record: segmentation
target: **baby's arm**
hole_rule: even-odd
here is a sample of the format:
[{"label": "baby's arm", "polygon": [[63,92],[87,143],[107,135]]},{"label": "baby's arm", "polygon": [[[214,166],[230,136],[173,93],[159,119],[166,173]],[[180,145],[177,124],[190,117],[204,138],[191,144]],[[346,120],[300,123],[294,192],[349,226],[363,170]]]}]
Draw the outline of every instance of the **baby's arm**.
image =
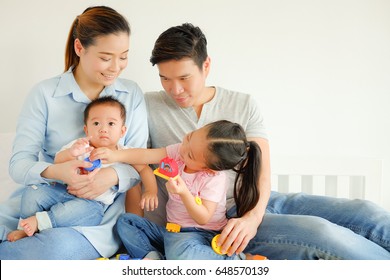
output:
[{"label": "baby's arm", "polygon": [[201,204],[197,203],[195,198],[189,190],[180,176],[176,179],[171,179],[166,183],[167,189],[170,193],[174,193],[179,195],[189,214],[195,222],[201,225],[207,224],[211,218],[214,214],[218,203],[203,199]]},{"label": "baby's arm", "polygon": [[134,168],[139,172],[141,179],[143,185],[145,189],[144,193],[142,194],[142,198],[140,202],[140,207],[145,210],[147,211],[151,211],[155,210],[158,206],[158,199],[157,194],[158,190],[157,183],[155,176],[152,169],[147,165],[133,165]]},{"label": "baby's arm", "polygon": [[89,139],[87,138],[78,138],[72,145],[72,146],[67,149],[58,152],[55,156],[54,163],[62,163],[70,160],[77,159],[77,157],[86,153],[89,153],[94,148],[89,146]]}]

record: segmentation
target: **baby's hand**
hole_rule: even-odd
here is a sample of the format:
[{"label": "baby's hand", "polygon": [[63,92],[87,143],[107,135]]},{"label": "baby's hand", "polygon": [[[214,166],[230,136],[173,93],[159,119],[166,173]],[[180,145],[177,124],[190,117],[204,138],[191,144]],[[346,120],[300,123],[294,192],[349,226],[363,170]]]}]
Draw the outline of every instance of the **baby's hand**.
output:
[{"label": "baby's hand", "polygon": [[76,158],[84,154],[86,154],[90,152],[94,149],[93,147],[89,146],[89,138],[87,137],[83,138],[81,138],[77,139],[69,149],[69,153],[70,153],[72,157]]},{"label": "baby's hand", "polygon": [[158,193],[145,191],[142,195],[142,200],[141,198],[140,206],[143,210],[150,211],[154,211],[158,206],[158,199],[157,194]]},{"label": "baby's hand", "polygon": [[115,152],[112,150],[108,148],[104,147],[99,147],[101,148],[96,148],[91,152],[90,159],[92,161],[99,159],[100,159],[103,164],[113,163],[118,161],[115,158]]}]

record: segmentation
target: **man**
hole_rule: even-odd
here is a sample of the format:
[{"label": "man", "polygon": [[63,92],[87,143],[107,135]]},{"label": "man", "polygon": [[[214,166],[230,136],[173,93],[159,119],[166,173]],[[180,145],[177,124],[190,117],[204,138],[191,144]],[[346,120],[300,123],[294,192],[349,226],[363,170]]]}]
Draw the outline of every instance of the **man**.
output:
[{"label": "man", "polygon": [[[207,53],[207,40],[199,28],[187,23],[179,26],[171,27],[160,35],[155,44],[150,61],[157,66],[164,91],[146,93],[145,97],[148,110],[149,146],[153,148],[161,147],[180,142],[185,134],[215,120],[225,119],[242,124],[249,139],[257,142],[262,150],[261,167],[261,174],[258,184],[260,198],[255,208],[239,217],[231,218],[221,234],[219,241],[222,245],[221,249],[230,255],[241,252],[264,255],[270,259],[390,259],[390,214],[364,201],[348,201],[325,197],[312,196],[301,194],[282,194],[270,191],[270,157],[269,146],[262,116],[255,100],[249,95],[220,88],[206,86],[206,81],[212,63]],[[159,208],[153,212],[144,213],[147,218],[159,224],[165,224],[165,204],[167,197],[164,180],[158,179],[159,187]],[[228,216],[235,216],[232,174],[227,197]],[[381,227],[389,228],[387,233],[381,231]],[[182,258],[186,260],[185,249]]]}]

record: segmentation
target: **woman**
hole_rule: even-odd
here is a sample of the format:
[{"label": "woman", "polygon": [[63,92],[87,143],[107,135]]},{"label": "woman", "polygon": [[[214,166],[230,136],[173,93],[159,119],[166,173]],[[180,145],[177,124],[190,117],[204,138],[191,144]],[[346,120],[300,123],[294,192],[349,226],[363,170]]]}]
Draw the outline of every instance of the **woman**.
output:
[{"label": "woman", "polygon": [[[88,174],[83,175],[78,172],[79,168],[90,167],[90,163],[74,160],[65,163],[53,164],[54,157],[61,147],[72,140],[83,136],[83,119],[82,112],[90,101],[103,96],[114,96],[125,105],[127,112],[126,124],[128,131],[121,140],[121,144],[134,147],[145,147],[148,134],[145,105],[142,92],[135,82],[118,78],[123,69],[127,66],[130,30],[127,20],[113,9],[103,6],[89,7],[74,20],[70,30],[66,47],[65,64],[65,72],[58,76],[41,82],[34,87],[27,98],[19,117],[10,165],[10,174],[15,181],[25,186],[30,185],[49,184],[55,187],[61,182],[67,184],[68,192],[80,198],[93,199],[114,186],[118,189],[118,195],[113,204],[106,209],[103,220],[99,226],[89,227],[74,227],[52,228],[14,242],[1,242],[0,247],[0,259],[93,259],[101,257],[109,257],[115,253],[119,247],[120,241],[113,232],[113,227],[119,215],[124,212],[124,192],[139,182],[139,174],[128,164],[116,164],[107,168],[98,169]],[[19,214],[21,189],[12,198],[0,206],[0,223],[4,234],[16,228]]]}]

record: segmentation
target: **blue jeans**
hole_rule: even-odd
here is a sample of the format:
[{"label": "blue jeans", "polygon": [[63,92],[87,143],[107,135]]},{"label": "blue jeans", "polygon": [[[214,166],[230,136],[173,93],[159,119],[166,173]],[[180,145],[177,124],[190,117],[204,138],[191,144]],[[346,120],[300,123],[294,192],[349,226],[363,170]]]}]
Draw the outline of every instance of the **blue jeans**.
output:
[{"label": "blue jeans", "polygon": [[[251,240],[246,249],[246,253],[266,255],[269,259],[286,259],[290,260],[305,259],[345,259],[349,260],[366,259],[378,260],[383,259],[390,260],[390,213],[371,202],[363,200],[352,200],[310,195],[301,193],[293,194],[284,194],[272,192],[266,213],[255,237]],[[227,215],[234,215],[235,210],[231,209]]]},{"label": "blue jeans", "polygon": [[[41,232],[37,233],[30,237],[21,239],[16,242],[0,242],[0,260],[22,259],[45,260],[86,259],[95,259],[101,256],[88,240],[79,232],[72,228],[58,228],[48,229]],[[21,198],[20,194],[21,188],[15,193],[13,197],[4,202],[0,203],[0,234],[5,237],[11,230],[16,228],[19,220]],[[57,242],[62,239],[65,242]]]},{"label": "blue jeans", "polygon": [[21,209],[21,218],[26,218],[34,215],[38,212],[46,211],[52,225],[50,226],[45,225],[44,229],[54,227],[89,226],[99,225],[103,218],[105,205],[98,201],[78,198],[68,193],[65,185],[59,183],[55,183],[52,185],[42,184],[35,186],[30,186],[26,187],[22,196]]},{"label": "blue jeans", "polygon": [[[354,200],[342,199],[320,196],[307,195],[302,193],[292,194],[285,194],[272,192],[266,213],[256,235],[249,243],[244,252],[247,253],[264,255],[269,259],[291,260],[318,259],[373,260],[390,259],[390,213],[371,202],[363,200]],[[149,250],[155,250],[164,253],[164,240],[161,233],[162,229],[145,220],[147,226],[139,225],[141,229],[130,232],[127,213],[118,220],[117,227],[123,242],[132,249],[128,244],[137,243],[140,250],[144,255]],[[176,254],[175,258],[182,259],[189,258],[196,259],[204,257],[204,252],[191,252],[188,248],[184,250],[180,242],[190,244],[193,240],[179,240],[179,246],[170,248],[165,243],[165,254]],[[227,212],[230,217],[235,216],[235,209],[231,209]],[[141,228],[148,228],[147,232]]]},{"label": "blue jeans", "polygon": [[151,252],[159,252],[161,257],[170,260],[180,260],[203,259],[210,260],[241,259],[236,255],[229,257],[226,255],[219,255],[214,252],[211,246],[211,239],[220,232],[194,228],[182,228],[179,233],[171,232],[166,231],[165,227],[154,224],[146,219],[130,213],[126,213],[121,215],[117,222],[117,231],[129,255],[133,258],[142,258]]}]

